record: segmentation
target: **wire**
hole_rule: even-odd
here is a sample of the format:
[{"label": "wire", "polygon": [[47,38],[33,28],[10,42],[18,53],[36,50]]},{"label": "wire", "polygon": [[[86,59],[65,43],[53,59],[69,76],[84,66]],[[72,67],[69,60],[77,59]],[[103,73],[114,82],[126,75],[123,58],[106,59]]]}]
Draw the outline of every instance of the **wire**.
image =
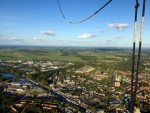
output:
[{"label": "wire", "polygon": [[80,20],[82,21],[75,22],[69,21],[65,16],[61,8],[60,1],[61,0],[57,0],[59,8],[60,11],[62,16],[68,23],[73,24],[79,24],[89,19],[94,16],[104,8],[111,2],[113,1],[111,0],[110,0],[106,3],[100,8],[92,14],[84,19]]}]

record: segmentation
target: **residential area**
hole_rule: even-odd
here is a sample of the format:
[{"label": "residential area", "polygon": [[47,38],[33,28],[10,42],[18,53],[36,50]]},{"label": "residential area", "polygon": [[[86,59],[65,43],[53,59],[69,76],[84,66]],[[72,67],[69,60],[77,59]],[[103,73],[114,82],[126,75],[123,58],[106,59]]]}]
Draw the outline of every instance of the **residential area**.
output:
[{"label": "residential area", "polygon": [[[86,113],[95,112],[120,112],[125,113],[123,112],[129,113],[130,99],[130,91],[131,89],[129,72],[117,71],[102,70],[98,70],[91,66],[87,66],[79,68],[75,68],[73,63],[68,63],[53,61],[7,61],[1,60],[0,64],[1,68],[1,72],[6,72],[7,69],[8,73],[4,73],[0,76],[8,76],[7,80],[1,79],[1,90],[4,94],[9,95],[14,95],[16,94],[21,97],[13,104],[8,108],[13,112],[20,112],[24,111],[25,112],[30,111],[30,107],[35,108],[33,107],[38,107],[42,111],[48,112],[52,111],[59,113],[65,112],[69,113],[80,112],[88,112]],[[139,108],[145,110],[149,109],[150,101],[150,76],[148,75],[140,74],[139,79],[139,88],[137,94],[137,102],[135,108],[138,112]],[[16,73],[20,73],[15,75],[15,77],[9,72]],[[47,99],[47,102],[42,101]],[[42,81],[44,79],[47,81]],[[43,79],[41,80],[37,78]]]}]

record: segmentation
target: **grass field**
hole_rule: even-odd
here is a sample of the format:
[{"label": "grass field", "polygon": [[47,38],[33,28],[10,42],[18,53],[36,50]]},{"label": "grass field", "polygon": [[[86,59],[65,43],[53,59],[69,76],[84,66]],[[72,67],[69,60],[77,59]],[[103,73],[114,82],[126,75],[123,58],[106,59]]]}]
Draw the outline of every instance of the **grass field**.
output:
[{"label": "grass field", "polygon": [[[132,49],[111,49],[91,48],[87,48],[59,47],[13,47],[15,48],[9,47],[0,47],[0,60],[27,60],[25,61],[34,60],[45,61],[49,60],[54,61],[63,61],[77,63],[81,64],[94,66],[95,68],[99,68],[99,66],[106,68],[111,68],[124,69],[129,70],[132,62]],[[142,62],[150,62],[150,61],[149,57],[150,53],[149,49],[144,49],[146,50],[142,51]]]},{"label": "grass field", "polygon": [[36,50],[30,50],[26,51],[17,49],[0,49],[0,59],[3,60],[52,60],[61,61],[76,62],[80,62],[84,61],[80,58],[76,56],[72,55],[65,55],[67,56],[62,55],[62,53],[58,50],[59,51],[43,50],[38,51]]},{"label": "grass field", "polygon": [[123,60],[126,61],[128,60],[128,55],[126,55],[127,52],[122,53],[122,51],[120,52],[113,50],[115,51],[109,50],[111,51],[106,50],[108,51],[102,50],[104,51],[84,48],[34,48],[30,47],[32,48],[0,48],[0,60],[34,60],[45,61],[49,60],[54,61],[58,61],[75,62],[83,63],[86,65],[90,65],[95,67],[95,68],[99,67],[100,64],[110,66],[110,64],[112,68],[112,65],[122,62]]},{"label": "grass field", "polygon": [[102,52],[96,53],[98,52],[94,53],[96,52],[80,52],[79,55],[84,56],[88,56],[95,57],[98,61],[107,63],[120,62],[124,60],[122,59],[127,60],[128,58],[126,57],[128,56],[120,53],[112,52]]}]

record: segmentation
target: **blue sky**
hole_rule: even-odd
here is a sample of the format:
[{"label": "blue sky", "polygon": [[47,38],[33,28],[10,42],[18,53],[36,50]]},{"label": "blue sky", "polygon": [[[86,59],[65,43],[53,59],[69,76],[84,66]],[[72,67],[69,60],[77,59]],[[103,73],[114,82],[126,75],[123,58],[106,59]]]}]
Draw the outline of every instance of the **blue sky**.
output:
[{"label": "blue sky", "polygon": [[[135,10],[134,5],[135,7],[135,0],[114,0],[106,7],[102,10],[96,15],[90,19],[80,24],[71,24],[66,22],[61,15],[58,7],[57,0],[0,0],[0,45],[30,45],[53,46],[87,46],[110,47],[132,47],[133,39],[134,14]],[[60,0],[61,7],[65,15],[69,20],[74,22],[79,21],[89,16],[109,0]],[[146,8],[144,29],[143,36],[143,47],[150,47],[150,14],[149,16],[150,8],[150,0],[146,0]],[[138,15],[137,30],[137,44],[138,46],[139,39],[140,33],[139,35],[141,19],[142,1],[144,0],[139,0],[140,4]]]}]

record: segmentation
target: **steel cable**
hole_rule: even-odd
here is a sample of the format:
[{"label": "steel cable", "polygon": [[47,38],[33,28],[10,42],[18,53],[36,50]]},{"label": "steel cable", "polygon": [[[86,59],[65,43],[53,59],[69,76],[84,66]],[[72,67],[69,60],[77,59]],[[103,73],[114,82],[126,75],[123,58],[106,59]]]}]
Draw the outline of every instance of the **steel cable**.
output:
[{"label": "steel cable", "polygon": [[133,87],[134,83],[133,84],[134,79],[135,65],[135,52],[136,38],[136,33],[137,21],[137,17],[138,9],[139,5],[138,0],[136,0],[135,10],[135,14],[134,27],[134,32],[133,45],[133,50],[132,61],[132,65],[131,78],[131,101],[130,112],[133,113],[134,105],[133,91]]},{"label": "steel cable", "polygon": [[111,2],[113,1],[111,0],[110,0],[106,3],[100,8],[92,14],[84,19],[80,20],[82,21],[75,22],[69,21],[65,16],[63,12],[61,7],[60,2],[59,0],[57,0],[57,1],[59,8],[60,11],[62,16],[68,23],[75,24],[79,24],[89,19],[94,16],[104,8]]}]

